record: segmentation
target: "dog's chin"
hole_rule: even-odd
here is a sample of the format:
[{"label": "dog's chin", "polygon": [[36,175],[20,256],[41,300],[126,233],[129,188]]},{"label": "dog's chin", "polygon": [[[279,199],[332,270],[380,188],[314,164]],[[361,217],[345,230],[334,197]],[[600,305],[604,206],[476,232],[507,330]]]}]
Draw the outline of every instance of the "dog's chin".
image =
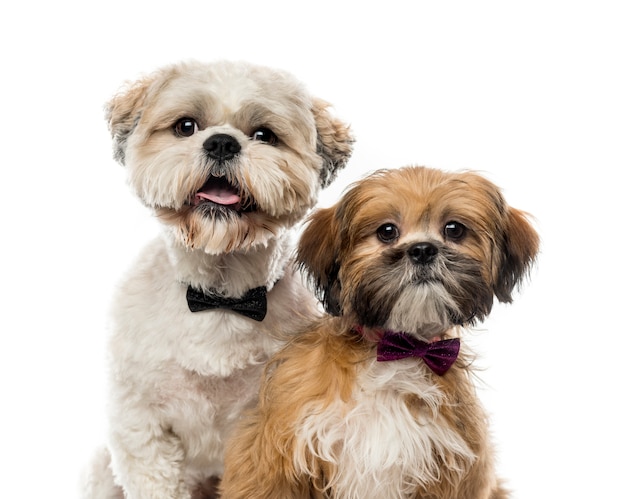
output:
[{"label": "dog's chin", "polygon": [[180,245],[189,250],[199,250],[211,254],[221,254],[248,250],[257,245],[267,245],[270,239],[279,234],[282,226],[281,221],[270,217],[260,210],[251,195],[243,191],[236,182],[224,178],[210,176],[200,188],[190,195],[182,206],[156,207],[156,213],[160,220],[172,230],[168,231]]},{"label": "dog's chin", "polygon": [[431,281],[408,285],[401,291],[392,307],[387,321],[384,326],[387,329],[411,333],[425,340],[429,340],[438,336],[455,326],[463,323],[462,314],[453,298],[441,283],[433,280]]},{"label": "dog's chin", "polygon": [[209,220],[222,219],[227,219],[232,216],[242,217],[245,214],[251,214],[259,211],[255,204],[250,202],[246,203],[239,201],[228,204],[207,200],[200,201],[197,201],[187,207]]},{"label": "dog's chin", "polygon": [[157,217],[172,230],[168,231],[180,245],[190,250],[199,250],[209,254],[221,254],[249,250],[260,245],[266,245],[273,239],[279,237],[292,222],[288,217],[270,217],[256,206],[249,198],[244,201],[232,199],[227,202],[195,197],[179,209],[163,207],[156,208]]}]

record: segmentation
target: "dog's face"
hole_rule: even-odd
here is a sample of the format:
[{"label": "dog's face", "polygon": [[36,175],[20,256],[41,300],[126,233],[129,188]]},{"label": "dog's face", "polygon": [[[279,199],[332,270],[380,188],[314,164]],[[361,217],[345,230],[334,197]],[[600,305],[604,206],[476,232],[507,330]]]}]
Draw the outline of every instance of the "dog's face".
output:
[{"label": "dog's face", "polygon": [[319,188],[328,184],[345,164],[352,150],[352,140],[348,127],[330,115],[325,103],[310,96],[301,85],[288,74],[267,68],[241,63],[222,62],[210,64],[186,63],[164,68],[136,83],[114,98],[107,106],[107,116],[114,143],[116,158],[128,168],[130,184],[144,203],[155,210],[160,219],[170,227],[176,239],[186,247],[216,253],[244,250],[258,244],[264,244],[300,219],[316,201]]},{"label": "dog's face", "polygon": [[468,325],[485,318],[491,309],[494,297],[509,303],[514,288],[526,274],[538,251],[538,236],[522,212],[507,206],[497,186],[475,173],[447,173],[419,166],[378,172],[352,186],[336,206],[314,212],[301,238],[298,259],[311,277],[327,310],[364,326],[410,332],[429,339],[456,325]]}]

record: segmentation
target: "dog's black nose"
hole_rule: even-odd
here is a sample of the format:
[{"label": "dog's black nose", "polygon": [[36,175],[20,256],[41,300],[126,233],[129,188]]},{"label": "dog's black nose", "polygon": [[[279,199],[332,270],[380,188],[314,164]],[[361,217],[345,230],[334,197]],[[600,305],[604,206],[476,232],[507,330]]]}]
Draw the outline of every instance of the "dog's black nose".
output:
[{"label": "dog's black nose", "polygon": [[422,242],[416,244],[412,246],[408,249],[408,254],[411,259],[414,263],[421,264],[427,264],[432,262],[438,253],[438,248],[434,244],[427,242]]},{"label": "dog's black nose", "polygon": [[238,141],[233,137],[227,134],[223,134],[219,133],[212,136],[204,141],[203,146],[208,156],[215,160],[222,161],[230,160],[241,151],[241,147]]}]

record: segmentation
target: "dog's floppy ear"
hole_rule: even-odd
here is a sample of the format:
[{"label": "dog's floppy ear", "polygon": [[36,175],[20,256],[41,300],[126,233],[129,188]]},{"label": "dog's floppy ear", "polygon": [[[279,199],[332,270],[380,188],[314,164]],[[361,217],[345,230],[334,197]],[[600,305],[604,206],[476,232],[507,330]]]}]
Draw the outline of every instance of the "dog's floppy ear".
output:
[{"label": "dog's floppy ear", "polygon": [[539,248],[539,236],[530,223],[526,213],[508,206],[504,221],[504,235],[501,250],[501,259],[495,282],[495,287],[494,291],[499,301],[508,303],[512,301],[511,293],[529,271],[536,258]]},{"label": "dog's floppy ear", "polygon": [[152,82],[152,78],[145,78],[131,85],[111,99],[105,106],[105,115],[113,140],[114,154],[114,158],[123,165],[125,162],[126,141],[133,131],[140,118],[148,88]]},{"label": "dog's floppy ear", "polygon": [[340,263],[339,258],[340,244],[338,223],[336,219],[335,208],[323,208],[316,211],[311,215],[306,227],[301,236],[297,253],[297,263],[305,271],[315,288],[317,296],[328,313],[335,315],[341,315],[340,296],[341,287],[338,277]]},{"label": "dog's floppy ear", "polygon": [[317,152],[323,159],[323,165],[320,177],[321,186],[326,187],[334,180],[339,170],[345,167],[352,153],[354,140],[349,126],[332,115],[330,111],[328,103],[320,99],[314,99],[312,109],[315,120],[317,132]]}]

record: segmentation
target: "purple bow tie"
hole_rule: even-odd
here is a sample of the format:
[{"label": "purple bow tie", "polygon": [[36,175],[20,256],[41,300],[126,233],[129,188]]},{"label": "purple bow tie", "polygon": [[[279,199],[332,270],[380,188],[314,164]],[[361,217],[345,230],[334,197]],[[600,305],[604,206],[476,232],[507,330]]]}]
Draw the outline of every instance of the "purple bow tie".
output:
[{"label": "purple bow tie", "polygon": [[386,331],[378,344],[377,355],[377,361],[388,361],[397,360],[408,357],[418,357],[423,359],[424,361],[433,372],[440,376],[446,373],[458,357],[460,346],[460,340],[455,338],[437,341],[431,343],[423,342],[408,334]]}]

